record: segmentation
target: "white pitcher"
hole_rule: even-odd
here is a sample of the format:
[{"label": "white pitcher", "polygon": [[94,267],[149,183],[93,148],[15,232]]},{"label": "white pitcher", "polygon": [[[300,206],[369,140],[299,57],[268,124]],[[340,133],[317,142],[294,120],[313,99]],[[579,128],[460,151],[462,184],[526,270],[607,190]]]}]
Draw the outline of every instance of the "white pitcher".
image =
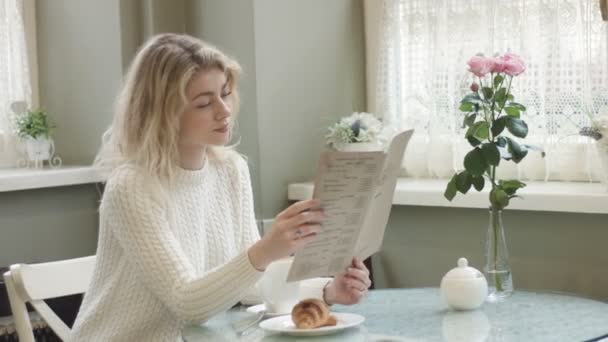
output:
[{"label": "white pitcher", "polygon": [[293,282],[287,283],[286,279],[294,258],[285,258],[271,263],[266,269],[262,278],[259,282],[258,287],[268,313],[288,314],[297,303],[298,299],[300,282]]}]

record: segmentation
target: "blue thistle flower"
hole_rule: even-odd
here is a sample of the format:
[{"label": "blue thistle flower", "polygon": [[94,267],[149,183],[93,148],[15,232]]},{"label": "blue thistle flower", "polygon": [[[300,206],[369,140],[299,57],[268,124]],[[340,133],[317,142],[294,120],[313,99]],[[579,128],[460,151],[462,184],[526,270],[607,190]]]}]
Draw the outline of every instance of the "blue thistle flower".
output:
[{"label": "blue thistle flower", "polygon": [[361,129],[361,120],[356,120],[351,126],[351,130],[353,131],[354,137],[358,137]]}]

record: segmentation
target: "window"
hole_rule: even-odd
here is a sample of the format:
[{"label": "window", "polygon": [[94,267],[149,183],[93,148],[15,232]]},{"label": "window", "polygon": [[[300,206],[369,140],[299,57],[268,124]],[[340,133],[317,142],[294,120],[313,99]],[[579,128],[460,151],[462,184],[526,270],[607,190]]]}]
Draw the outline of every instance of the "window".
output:
[{"label": "window", "polygon": [[[1,0],[0,5],[0,167],[10,167],[15,166],[20,153],[17,149],[17,141],[13,135],[11,121],[11,104],[15,101],[24,101],[30,106],[36,105],[32,90],[34,88],[32,79],[36,74],[34,58],[35,54],[35,29],[33,17],[34,0]],[[27,12],[27,16],[23,15]]]},{"label": "window", "polygon": [[504,176],[538,180],[598,180],[600,168],[594,142],[588,138],[578,136],[579,129],[590,124],[590,116],[608,111],[608,56],[606,22],[602,21],[599,0],[385,0],[383,5],[377,61],[376,106],[375,111],[382,114],[386,122],[402,129],[413,126],[417,133],[406,153],[404,167],[408,176],[423,177],[451,177],[455,169],[461,169],[463,157],[470,148],[464,138],[464,131],[461,127],[463,115],[457,105],[472,81],[466,69],[466,60],[478,52],[490,54],[511,51],[521,55],[527,63],[527,71],[515,79],[512,91],[518,101],[528,108],[524,118],[530,127],[530,134],[525,141],[543,146],[547,153],[546,159],[531,155],[520,164],[502,163],[499,172]]}]

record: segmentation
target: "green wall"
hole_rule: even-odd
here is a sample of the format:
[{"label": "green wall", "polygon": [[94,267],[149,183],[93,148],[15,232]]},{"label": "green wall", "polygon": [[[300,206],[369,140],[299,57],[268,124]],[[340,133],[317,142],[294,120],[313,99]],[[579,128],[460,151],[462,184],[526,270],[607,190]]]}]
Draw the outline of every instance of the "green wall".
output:
[{"label": "green wall", "polygon": [[0,267],[22,262],[31,263],[65,259],[94,254],[96,249],[97,233],[97,220],[98,190],[94,184],[87,185],[8,192],[0,192]]},{"label": "green wall", "polygon": [[[503,217],[515,288],[540,289],[572,292],[608,301],[608,255],[606,245],[608,238],[607,215],[505,210]],[[456,265],[458,257],[467,257],[470,266],[483,270],[485,236],[489,221],[489,214],[486,210],[476,209],[404,206],[395,206],[392,211],[382,250],[375,258],[374,265],[376,271],[375,279],[380,287],[405,287],[438,286],[444,274]]]},{"label": "green wall", "polygon": [[68,0],[36,1],[40,102],[41,106],[48,110],[57,123],[57,128],[54,135],[57,150],[66,164],[84,164],[91,163],[98,148],[102,133],[110,123],[113,103],[122,74],[122,62],[119,11],[119,0],[89,1]]},{"label": "green wall", "polygon": [[263,219],[270,219],[284,208],[288,183],[309,180],[314,174],[318,156],[322,148],[326,128],[340,117],[349,114],[356,109],[362,110],[365,106],[364,79],[363,15],[361,1],[341,0],[276,1],[272,0],[256,0],[254,11],[259,136]]}]

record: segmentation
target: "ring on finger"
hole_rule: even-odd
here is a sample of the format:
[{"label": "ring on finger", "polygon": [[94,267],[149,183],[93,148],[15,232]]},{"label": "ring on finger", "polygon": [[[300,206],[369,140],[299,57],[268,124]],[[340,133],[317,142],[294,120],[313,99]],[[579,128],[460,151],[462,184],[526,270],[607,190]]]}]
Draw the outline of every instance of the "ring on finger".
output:
[{"label": "ring on finger", "polygon": [[295,232],[296,239],[299,239],[301,237],[302,233],[301,229],[297,229]]}]

